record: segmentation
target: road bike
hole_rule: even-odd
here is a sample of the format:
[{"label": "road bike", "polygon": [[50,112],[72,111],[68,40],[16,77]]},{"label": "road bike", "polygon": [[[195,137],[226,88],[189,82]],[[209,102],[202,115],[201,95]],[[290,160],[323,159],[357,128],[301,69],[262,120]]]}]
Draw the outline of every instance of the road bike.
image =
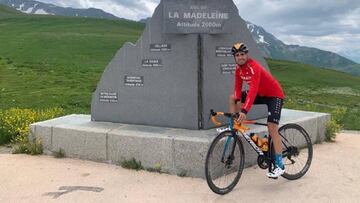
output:
[{"label": "road bike", "polygon": [[[268,142],[268,146],[266,150],[262,150],[251,138],[250,128],[245,125],[248,124],[268,126],[266,124],[248,120],[241,123],[237,122],[238,114],[221,112],[214,112],[212,109],[210,113],[212,122],[217,126],[221,126],[223,124],[217,120],[217,116],[223,116],[229,119],[229,125],[217,129],[218,134],[214,139],[211,144],[206,157],[205,170],[205,174],[208,185],[213,192],[223,195],[230,192],[236,185],[240,179],[244,168],[245,160],[245,156],[243,140],[250,144],[251,148],[255,150],[258,155],[257,162],[258,166],[262,169],[267,169],[270,173],[275,167],[275,153],[271,136],[267,138]],[[311,139],[305,129],[299,125],[294,123],[290,123],[284,125],[279,128],[279,133],[281,137],[282,147],[282,155],[285,168],[285,173],[281,176],[289,180],[295,180],[304,176],[310,167],[312,159],[313,151]]]}]

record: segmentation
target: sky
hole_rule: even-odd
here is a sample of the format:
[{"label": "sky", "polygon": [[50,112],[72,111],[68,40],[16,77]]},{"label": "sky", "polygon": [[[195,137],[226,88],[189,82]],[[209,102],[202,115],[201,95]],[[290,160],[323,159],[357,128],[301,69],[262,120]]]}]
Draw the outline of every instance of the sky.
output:
[{"label": "sky", "polygon": [[[294,44],[304,46],[313,47],[337,53],[346,57],[356,62],[360,63],[360,0],[233,0],[238,8],[240,16],[244,19],[262,27],[270,33],[287,44]],[[119,17],[135,20],[151,17],[160,0],[63,0],[38,0],[47,3],[52,3],[59,6],[79,8],[87,8],[92,7],[101,9]]]}]

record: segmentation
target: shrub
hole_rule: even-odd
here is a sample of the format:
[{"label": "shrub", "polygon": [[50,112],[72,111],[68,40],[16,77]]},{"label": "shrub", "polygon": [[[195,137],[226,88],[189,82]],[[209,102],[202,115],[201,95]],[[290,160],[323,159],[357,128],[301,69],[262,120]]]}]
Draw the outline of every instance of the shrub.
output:
[{"label": "shrub", "polygon": [[65,157],[65,153],[63,149],[61,148],[60,147],[59,151],[54,152],[52,153],[55,158],[64,158]]},{"label": "shrub", "polygon": [[39,155],[43,153],[42,141],[40,139],[36,139],[32,141],[24,140],[20,141],[12,144],[13,152],[15,154],[19,154],[21,153],[33,155]]},{"label": "shrub", "polygon": [[335,120],[331,119],[326,125],[326,141],[329,142],[334,142],[336,137],[336,133],[340,132],[341,128],[341,127]]},{"label": "shrub", "polygon": [[187,173],[187,171],[183,169],[181,170],[176,174],[180,177],[186,177]]},{"label": "shrub", "polygon": [[141,163],[141,161],[138,161],[134,158],[133,158],[129,160],[125,160],[121,162],[121,166],[124,168],[131,169],[140,170],[144,169]]},{"label": "shrub", "polygon": [[343,107],[339,107],[341,108],[335,108],[337,109],[333,110],[331,114],[332,114],[332,119],[339,124],[343,124],[343,121],[345,116],[347,112],[347,109]]},{"label": "shrub", "polygon": [[14,152],[18,153],[37,154],[42,152],[41,140],[36,139],[29,141],[29,132],[30,124],[41,121],[53,118],[59,116],[63,114],[63,109],[59,108],[52,108],[41,110],[36,111],[31,109],[26,109],[13,108],[0,112],[0,144],[5,144],[10,142],[12,144]]},{"label": "shrub", "polygon": [[147,168],[146,170],[150,172],[155,172],[162,173],[161,169],[162,171],[162,168],[161,163],[157,163],[155,164],[153,165],[155,166]]},{"label": "shrub", "polygon": [[326,134],[325,132],[326,137],[326,141],[330,142],[334,142],[336,137],[336,134],[340,132],[343,127],[341,124],[342,123],[347,110],[346,108],[337,108],[332,112],[331,116],[332,115],[331,119],[326,125]]}]

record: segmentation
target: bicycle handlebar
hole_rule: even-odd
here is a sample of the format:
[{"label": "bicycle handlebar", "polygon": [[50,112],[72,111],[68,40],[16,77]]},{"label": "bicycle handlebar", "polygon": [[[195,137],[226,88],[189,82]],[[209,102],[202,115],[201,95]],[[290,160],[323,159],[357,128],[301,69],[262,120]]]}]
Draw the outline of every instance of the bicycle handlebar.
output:
[{"label": "bicycle handlebar", "polygon": [[[222,123],[218,121],[216,117],[219,116],[224,116],[229,118],[238,118],[239,114],[240,113],[233,113],[219,112],[215,112],[212,108],[210,111],[211,119],[211,121],[217,126],[221,126],[222,124]],[[247,120],[242,121],[244,122],[238,123],[236,119],[234,119],[235,123],[240,125],[243,124],[249,124],[260,125],[267,126],[267,124],[261,123],[255,122],[257,121]]]}]

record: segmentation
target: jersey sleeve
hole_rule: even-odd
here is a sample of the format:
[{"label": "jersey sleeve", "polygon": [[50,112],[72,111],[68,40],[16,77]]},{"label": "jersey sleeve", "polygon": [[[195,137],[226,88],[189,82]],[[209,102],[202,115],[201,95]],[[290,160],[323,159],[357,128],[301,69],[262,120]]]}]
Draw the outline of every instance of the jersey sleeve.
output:
[{"label": "jersey sleeve", "polygon": [[251,69],[253,75],[251,80],[249,84],[250,87],[249,90],[247,97],[241,111],[242,112],[246,114],[249,112],[253,104],[255,99],[258,92],[260,80],[260,75],[261,73],[258,66],[254,66],[249,68]]},{"label": "jersey sleeve", "polygon": [[237,68],[235,72],[234,87],[234,96],[236,100],[240,100],[241,102],[242,89],[242,85],[243,81],[240,76],[240,72],[239,70],[241,69]]}]

